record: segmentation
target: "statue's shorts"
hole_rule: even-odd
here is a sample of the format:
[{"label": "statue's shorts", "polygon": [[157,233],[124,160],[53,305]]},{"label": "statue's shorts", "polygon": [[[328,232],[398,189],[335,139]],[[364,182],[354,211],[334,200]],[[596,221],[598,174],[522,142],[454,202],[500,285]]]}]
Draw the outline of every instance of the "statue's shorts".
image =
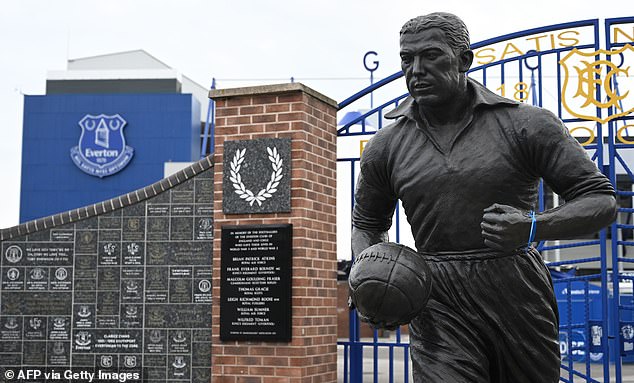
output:
[{"label": "statue's shorts", "polygon": [[433,286],[429,302],[423,312],[410,323],[410,343],[414,383],[554,383],[559,381],[560,369],[560,354],[558,336],[558,313],[550,275],[537,250],[532,248],[514,253],[473,252],[425,254],[433,276]]}]

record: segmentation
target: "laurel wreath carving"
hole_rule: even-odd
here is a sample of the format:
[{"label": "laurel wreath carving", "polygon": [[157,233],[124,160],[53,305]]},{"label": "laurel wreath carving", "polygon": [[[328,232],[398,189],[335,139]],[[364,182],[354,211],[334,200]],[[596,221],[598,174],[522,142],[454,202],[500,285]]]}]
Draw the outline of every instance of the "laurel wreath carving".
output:
[{"label": "laurel wreath carving", "polygon": [[260,207],[263,202],[272,197],[276,191],[283,176],[283,161],[276,147],[271,148],[267,147],[268,158],[271,163],[273,170],[271,174],[270,180],[267,184],[266,188],[262,189],[256,194],[249,190],[242,181],[240,170],[245,158],[246,148],[241,150],[237,149],[233,158],[230,163],[230,180],[233,184],[236,193],[252,207],[256,201]]}]

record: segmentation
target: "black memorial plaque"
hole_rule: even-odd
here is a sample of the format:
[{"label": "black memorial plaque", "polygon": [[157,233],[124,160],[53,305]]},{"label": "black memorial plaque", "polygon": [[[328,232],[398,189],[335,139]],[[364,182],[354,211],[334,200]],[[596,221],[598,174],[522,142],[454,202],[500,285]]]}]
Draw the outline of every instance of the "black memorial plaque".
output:
[{"label": "black memorial plaque", "polygon": [[262,138],[260,139],[229,141],[224,141],[223,174],[223,213],[228,214],[249,214],[291,212],[291,140],[286,138]]},{"label": "black memorial plaque", "polygon": [[220,338],[224,340],[269,341],[290,341],[291,333],[292,224],[279,225],[223,226],[221,230],[221,265]]},{"label": "black memorial plaque", "polygon": [[[0,375],[4,368],[49,370],[64,368],[138,374],[139,379],[126,381],[175,382],[209,382],[211,374],[211,273],[213,229],[213,196],[212,168],[193,176],[188,172],[186,181],[172,187],[166,181],[153,196],[134,204],[144,192],[132,193],[119,199],[130,203],[119,209],[120,203],[106,204],[118,209],[73,222],[57,219],[44,230],[29,229],[28,235],[17,235],[0,242]],[[103,204],[96,204],[93,211],[104,212]]]}]

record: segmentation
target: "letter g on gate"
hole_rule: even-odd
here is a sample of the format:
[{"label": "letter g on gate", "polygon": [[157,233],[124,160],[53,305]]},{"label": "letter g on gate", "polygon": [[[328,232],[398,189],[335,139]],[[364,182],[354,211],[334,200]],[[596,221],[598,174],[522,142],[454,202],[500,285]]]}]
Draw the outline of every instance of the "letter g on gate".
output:
[{"label": "letter g on gate", "polygon": [[372,72],[378,69],[379,65],[379,61],[377,60],[376,60],[371,63],[374,66],[368,66],[368,57],[370,56],[374,56],[374,57],[378,56],[377,52],[373,51],[369,51],[365,53],[363,60],[364,66],[367,71]]}]

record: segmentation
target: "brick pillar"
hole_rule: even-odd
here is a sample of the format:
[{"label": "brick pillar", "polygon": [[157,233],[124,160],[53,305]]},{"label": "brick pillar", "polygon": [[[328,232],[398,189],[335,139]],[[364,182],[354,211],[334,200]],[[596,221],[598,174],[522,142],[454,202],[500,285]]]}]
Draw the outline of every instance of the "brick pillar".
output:
[{"label": "brick pillar", "polygon": [[[216,119],[214,167],[214,206],[215,236],[213,249],[212,374],[214,383],[229,382],[337,382],[337,337],[336,174],[336,102],[299,83],[213,90],[209,96],[216,101]],[[292,318],[292,341],[287,343],[220,341],[220,296],[221,226],[226,225],[280,224],[293,223]],[[255,139],[260,138],[291,138],[291,213],[224,215],[222,206],[223,146],[224,141]]]}]

